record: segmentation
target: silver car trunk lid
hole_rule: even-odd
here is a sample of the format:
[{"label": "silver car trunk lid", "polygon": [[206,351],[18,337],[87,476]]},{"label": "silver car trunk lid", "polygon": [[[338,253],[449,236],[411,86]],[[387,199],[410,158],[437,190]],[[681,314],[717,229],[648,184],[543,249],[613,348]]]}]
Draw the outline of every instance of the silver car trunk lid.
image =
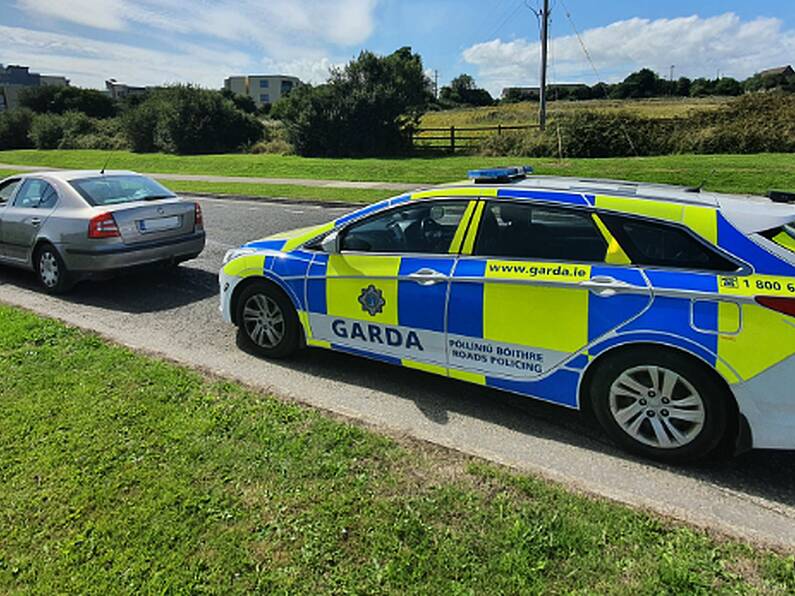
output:
[{"label": "silver car trunk lid", "polygon": [[195,228],[195,208],[193,203],[182,201],[178,199],[160,199],[152,201],[141,201],[104,207],[103,211],[112,213],[118,227],[122,240],[127,244],[133,244],[154,241],[191,234]]}]

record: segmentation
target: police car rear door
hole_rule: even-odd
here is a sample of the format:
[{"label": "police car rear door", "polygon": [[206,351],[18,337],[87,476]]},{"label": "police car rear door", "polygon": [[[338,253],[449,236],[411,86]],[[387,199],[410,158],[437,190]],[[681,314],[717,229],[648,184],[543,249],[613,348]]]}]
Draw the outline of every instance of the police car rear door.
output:
[{"label": "police car rear door", "polygon": [[472,215],[476,201],[467,199],[429,199],[410,202],[351,223],[339,232],[339,252],[328,256],[325,279],[325,313],[310,313],[310,322],[313,338],[329,342],[332,348],[438,373],[446,374],[446,355],[444,327],[448,283],[465,227]]},{"label": "police car rear door", "polygon": [[506,380],[540,379],[559,367],[586,359],[587,346],[642,312],[650,304],[650,291],[641,272],[631,266],[602,224],[589,209],[547,205],[527,201],[513,202],[498,199],[485,202],[478,225],[473,225],[467,240],[472,246],[472,256],[462,255],[453,274],[448,314],[448,362],[451,376],[456,370],[483,375],[482,382],[495,386]]}]

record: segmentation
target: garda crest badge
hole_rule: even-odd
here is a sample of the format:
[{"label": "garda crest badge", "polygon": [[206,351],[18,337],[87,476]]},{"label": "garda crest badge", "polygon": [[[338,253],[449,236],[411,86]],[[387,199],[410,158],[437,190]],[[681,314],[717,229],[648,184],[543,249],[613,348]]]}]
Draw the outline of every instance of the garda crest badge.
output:
[{"label": "garda crest badge", "polygon": [[371,284],[367,288],[363,288],[359,297],[358,300],[361,305],[363,310],[373,316],[383,312],[383,308],[386,303],[382,291]]}]

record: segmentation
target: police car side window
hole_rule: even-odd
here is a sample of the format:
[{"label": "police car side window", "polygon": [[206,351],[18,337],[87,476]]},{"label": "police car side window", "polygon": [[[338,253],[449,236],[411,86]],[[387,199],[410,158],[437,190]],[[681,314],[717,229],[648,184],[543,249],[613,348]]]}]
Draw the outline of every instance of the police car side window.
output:
[{"label": "police car side window", "polygon": [[738,271],[738,266],[681,228],[660,222],[655,222],[615,215],[604,214],[600,215],[634,264],[670,268],[722,271]]},{"label": "police car side window", "polygon": [[496,201],[487,205],[480,223],[474,254],[483,256],[590,262],[604,262],[607,251],[607,245],[588,212],[527,204]]},{"label": "police car side window", "polygon": [[384,253],[406,253],[443,254],[447,253],[466,208],[468,201],[422,201],[370,217],[361,222],[352,224],[342,234],[341,247],[343,251],[350,251]]}]

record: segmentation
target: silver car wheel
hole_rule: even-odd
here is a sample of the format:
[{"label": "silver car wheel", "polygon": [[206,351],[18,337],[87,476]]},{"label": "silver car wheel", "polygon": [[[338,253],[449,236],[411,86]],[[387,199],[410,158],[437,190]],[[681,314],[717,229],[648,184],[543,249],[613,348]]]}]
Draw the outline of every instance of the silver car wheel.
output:
[{"label": "silver car wheel", "polygon": [[59,282],[61,273],[59,265],[56,256],[48,250],[41,253],[39,261],[39,273],[42,283],[49,288],[53,288],[57,286]]},{"label": "silver car wheel", "polygon": [[271,297],[261,294],[254,294],[248,298],[243,309],[243,323],[247,334],[258,346],[265,348],[274,348],[281,343],[285,335],[286,329],[284,315],[281,308]]},{"label": "silver car wheel", "polygon": [[645,365],[628,369],[619,375],[610,388],[609,403],[611,413],[618,426],[633,439],[645,445],[662,449],[675,449],[689,444],[698,436],[705,424],[705,406],[701,395],[687,379],[675,372],[663,367]]}]

